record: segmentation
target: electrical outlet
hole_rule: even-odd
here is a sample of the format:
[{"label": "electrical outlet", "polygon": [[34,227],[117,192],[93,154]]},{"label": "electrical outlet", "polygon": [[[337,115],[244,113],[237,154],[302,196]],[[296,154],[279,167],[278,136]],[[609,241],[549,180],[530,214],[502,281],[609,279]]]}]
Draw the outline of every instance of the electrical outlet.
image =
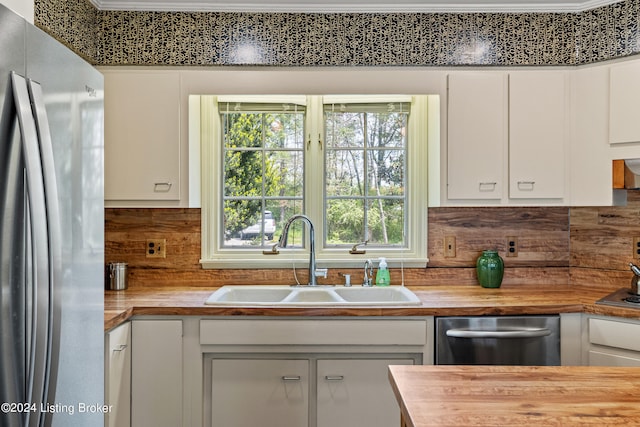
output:
[{"label": "electrical outlet", "polygon": [[517,257],[518,255],[518,241],[517,237],[507,237],[507,245],[506,256],[509,257]]},{"label": "electrical outlet", "polygon": [[636,259],[640,259],[640,237],[634,237],[633,242],[633,258]]},{"label": "electrical outlet", "polygon": [[166,258],[166,239],[147,239],[146,244],[146,258]]},{"label": "electrical outlet", "polygon": [[444,257],[447,258],[452,258],[456,257],[456,237],[454,236],[445,236],[444,241]]}]

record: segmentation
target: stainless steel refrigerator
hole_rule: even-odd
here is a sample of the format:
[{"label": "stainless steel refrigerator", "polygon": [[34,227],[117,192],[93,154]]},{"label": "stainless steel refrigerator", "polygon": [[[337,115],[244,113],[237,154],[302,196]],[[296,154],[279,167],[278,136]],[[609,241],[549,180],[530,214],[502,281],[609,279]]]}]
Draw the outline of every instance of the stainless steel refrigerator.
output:
[{"label": "stainless steel refrigerator", "polygon": [[100,73],[68,49],[0,4],[0,355],[0,427],[37,426],[91,427],[103,425],[103,357],[104,223],[103,192],[103,79]]}]

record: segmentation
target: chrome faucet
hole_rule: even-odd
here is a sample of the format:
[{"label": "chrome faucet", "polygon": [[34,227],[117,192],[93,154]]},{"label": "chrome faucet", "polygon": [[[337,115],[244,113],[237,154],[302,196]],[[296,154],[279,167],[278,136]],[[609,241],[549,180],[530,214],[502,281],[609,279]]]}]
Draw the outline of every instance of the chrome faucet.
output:
[{"label": "chrome faucet", "polygon": [[630,268],[633,273],[634,273],[634,277],[632,277],[631,284],[631,291],[637,295],[640,295],[640,268],[632,263],[629,263]]},{"label": "chrome faucet", "polygon": [[309,279],[308,286],[317,286],[317,277],[327,277],[327,269],[319,269],[316,267],[315,246],[315,235],[313,223],[306,215],[298,214],[291,217],[285,224],[281,235],[278,244],[278,246],[286,249],[289,230],[290,227],[293,222],[299,219],[305,222],[309,228],[309,234],[310,246],[309,250],[310,254],[309,265]]},{"label": "chrome faucet", "polygon": [[371,261],[370,260],[366,260],[364,264],[364,277],[362,286],[364,286],[368,287],[372,286],[373,270],[373,265]]}]

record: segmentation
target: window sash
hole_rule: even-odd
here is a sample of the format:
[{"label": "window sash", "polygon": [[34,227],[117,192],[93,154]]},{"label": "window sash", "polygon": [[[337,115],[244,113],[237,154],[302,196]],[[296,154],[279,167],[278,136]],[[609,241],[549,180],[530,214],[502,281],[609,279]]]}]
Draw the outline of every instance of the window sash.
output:
[{"label": "window sash", "polygon": [[[407,130],[409,111],[409,103],[399,103],[392,107],[387,103],[366,103],[348,104],[342,103],[338,112],[335,108],[336,104],[324,104],[325,130],[327,134],[331,133],[333,142],[333,114],[356,114],[362,117],[362,140],[342,146],[327,142],[324,154],[324,198],[325,212],[329,212],[329,206],[335,206],[335,201],[359,201],[358,208],[362,210],[361,227],[362,234],[352,242],[334,242],[329,227],[329,218],[325,216],[325,227],[323,237],[324,247],[350,247],[358,241],[368,241],[369,247],[376,246],[381,248],[398,247],[407,247],[406,240],[410,201],[406,192],[407,162],[407,149],[408,143]],[[376,161],[372,156],[379,152],[398,152],[402,159],[402,194],[381,194],[372,192],[372,187],[377,188],[371,179],[377,177],[370,175],[376,172]],[[353,156],[352,161],[360,166],[356,172],[358,179],[357,184],[361,189],[361,194],[331,194],[329,190],[329,175],[333,159],[332,152],[337,158],[341,152],[359,154]],[[369,138],[373,129],[368,128],[370,115],[387,114],[391,112],[403,117],[403,125],[405,132],[401,137],[402,144],[387,146],[373,143]],[[378,205],[378,212],[386,213],[382,205],[384,201],[402,201],[402,226],[400,242],[395,239],[388,242],[390,222],[393,218],[386,217],[378,223],[380,230],[376,239],[372,239],[376,224],[370,221],[372,215],[376,210],[375,206]],[[340,162],[336,161],[335,166]]]}]

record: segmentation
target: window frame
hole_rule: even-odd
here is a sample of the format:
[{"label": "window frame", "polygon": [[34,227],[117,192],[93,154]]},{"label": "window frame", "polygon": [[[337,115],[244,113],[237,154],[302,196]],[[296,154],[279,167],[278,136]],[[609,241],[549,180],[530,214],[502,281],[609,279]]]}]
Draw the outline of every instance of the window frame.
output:
[{"label": "window frame", "polygon": [[[304,268],[309,258],[307,239],[304,248],[279,248],[276,256],[267,248],[222,248],[218,236],[222,229],[222,210],[221,127],[218,103],[227,100],[243,100],[247,102],[302,102],[303,96],[306,103],[305,135],[308,140],[305,150],[305,182],[303,206],[306,214],[314,223],[316,239],[316,257],[319,267],[360,268],[367,259],[375,260],[385,256],[390,267],[427,267],[427,218],[429,162],[430,140],[439,142],[438,133],[432,130],[439,122],[438,111],[432,115],[428,114],[430,110],[439,110],[438,96],[422,95],[307,95],[283,95],[229,96],[201,95],[200,100],[201,211],[201,266],[206,269],[234,268],[247,269],[290,268]],[[323,104],[333,102],[365,102],[388,102],[392,100],[410,100],[411,106],[408,127],[406,192],[408,201],[406,247],[361,246],[365,254],[350,254],[348,247],[324,247],[323,240],[325,223],[324,214],[324,197]]]}]

